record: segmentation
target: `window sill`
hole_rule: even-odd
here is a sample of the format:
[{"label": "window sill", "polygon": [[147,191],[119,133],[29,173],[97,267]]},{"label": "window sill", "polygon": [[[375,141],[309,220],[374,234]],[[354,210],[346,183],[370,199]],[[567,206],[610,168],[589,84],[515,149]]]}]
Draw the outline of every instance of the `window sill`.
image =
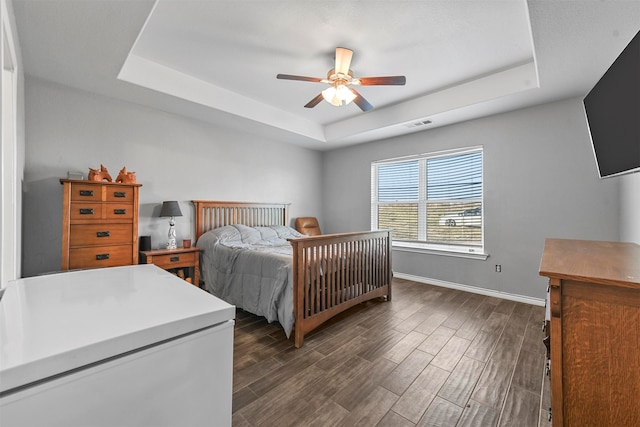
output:
[{"label": "window sill", "polygon": [[489,253],[483,253],[478,249],[479,252],[470,252],[469,250],[441,249],[437,249],[423,245],[413,243],[413,244],[402,242],[392,242],[392,250],[396,250],[400,251],[445,256],[456,257],[480,260],[485,260],[489,257]]}]

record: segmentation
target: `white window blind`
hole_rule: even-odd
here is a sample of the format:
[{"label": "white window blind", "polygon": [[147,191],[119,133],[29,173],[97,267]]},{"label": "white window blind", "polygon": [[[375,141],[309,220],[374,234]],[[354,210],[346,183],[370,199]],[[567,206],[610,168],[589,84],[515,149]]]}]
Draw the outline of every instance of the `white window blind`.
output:
[{"label": "white window blind", "polygon": [[469,252],[480,252],[483,248],[483,192],[482,147],[475,147],[467,149],[427,154],[399,159],[390,159],[372,163],[371,210],[372,229],[393,229],[394,243],[438,250]]}]

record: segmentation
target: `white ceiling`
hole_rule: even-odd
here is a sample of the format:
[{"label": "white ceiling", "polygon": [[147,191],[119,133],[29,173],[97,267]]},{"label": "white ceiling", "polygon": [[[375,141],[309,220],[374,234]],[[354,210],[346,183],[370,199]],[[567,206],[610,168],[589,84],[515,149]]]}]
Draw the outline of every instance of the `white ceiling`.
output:
[{"label": "white ceiling", "polygon": [[[13,0],[25,71],[28,75],[140,104],[320,150],[394,136],[533,105],[586,94],[640,28],[640,0],[532,0],[312,1],[117,0]],[[406,86],[358,87],[358,91],[375,107],[365,114],[355,104],[337,108],[323,101],[313,109],[302,108],[327,84],[275,79],[278,72],[324,78],[333,65],[334,50],[339,46],[355,50],[351,67],[356,77],[406,75]],[[411,126],[428,119],[431,125]]]}]

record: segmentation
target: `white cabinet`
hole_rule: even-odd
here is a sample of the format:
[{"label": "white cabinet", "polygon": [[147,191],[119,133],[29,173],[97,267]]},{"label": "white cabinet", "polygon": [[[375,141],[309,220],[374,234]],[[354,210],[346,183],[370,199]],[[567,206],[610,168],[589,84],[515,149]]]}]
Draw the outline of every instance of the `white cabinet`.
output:
[{"label": "white cabinet", "polygon": [[234,307],[153,265],[141,265],[64,273],[10,282],[0,305],[0,424],[4,426],[20,425],[77,426],[152,425],[156,426],[193,425],[231,426],[231,417]]}]

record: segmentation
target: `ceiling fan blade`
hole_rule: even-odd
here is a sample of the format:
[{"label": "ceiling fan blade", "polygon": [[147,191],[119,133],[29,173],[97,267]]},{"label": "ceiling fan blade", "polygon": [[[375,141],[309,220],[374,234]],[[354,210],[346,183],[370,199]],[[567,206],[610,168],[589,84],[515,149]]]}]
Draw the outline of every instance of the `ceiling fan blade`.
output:
[{"label": "ceiling fan blade", "polygon": [[358,93],[355,89],[349,88],[350,91],[356,96],[353,101],[362,111],[368,111],[374,108],[373,107],[359,92]]},{"label": "ceiling fan blade", "polygon": [[308,108],[312,108],[319,104],[323,99],[322,93],[320,93],[310,101],[303,107]]},{"label": "ceiling fan blade", "polygon": [[324,79],[315,77],[310,77],[293,75],[283,74],[279,74],[275,77],[278,79],[293,80],[301,81],[316,82],[323,82]]},{"label": "ceiling fan blade", "polygon": [[405,85],[406,81],[406,76],[385,76],[383,77],[363,77],[352,80],[352,84],[365,86],[372,85]]},{"label": "ceiling fan blade", "polygon": [[349,49],[338,47],[335,54],[335,74],[341,74],[348,75],[353,54],[353,51]]}]

